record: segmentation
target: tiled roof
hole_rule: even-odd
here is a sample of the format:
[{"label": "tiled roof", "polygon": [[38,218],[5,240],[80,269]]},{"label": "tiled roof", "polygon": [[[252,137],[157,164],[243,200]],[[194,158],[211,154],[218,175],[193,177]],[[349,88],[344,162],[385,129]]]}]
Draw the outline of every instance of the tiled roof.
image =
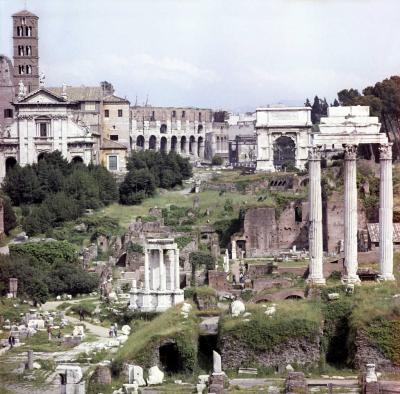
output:
[{"label": "tiled roof", "polygon": [[38,18],[38,16],[34,14],[29,11],[25,10],[23,10],[13,14],[12,17],[25,16],[35,17]]},{"label": "tiled roof", "polygon": [[[368,223],[367,225],[368,231],[371,241],[371,242],[375,243],[379,243],[379,223]],[[400,243],[400,223],[393,223],[393,242]]]},{"label": "tiled roof", "polygon": [[61,102],[66,102],[69,100],[66,100],[61,96],[55,93],[55,92],[43,87],[39,87],[39,88],[33,91],[28,94],[18,102],[22,103],[24,102],[28,99],[33,96],[40,92],[44,92]]},{"label": "tiled roof", "polygon": [[[103,89],[99,86],[91,87],[87,86],[83,86],[77,87],[67,86],[66,89],[67,97],[69,101],[101,101],[103,97]],[[58,95],[62,95],[63,87],[49,87],[48,90]]]},{"label": "tiled roof", "polygon": [[102,142],[101,149],[122,149],[126,150],[127,148],[126,146],[118,142],[107,139],[104,138]]},{"label": "tiled roof", "polygon": [[107,103],[128,103],[129,105],[129,101],[127,99],[119,97],[115,95],[112,95],[104,97],[103,101]]}]

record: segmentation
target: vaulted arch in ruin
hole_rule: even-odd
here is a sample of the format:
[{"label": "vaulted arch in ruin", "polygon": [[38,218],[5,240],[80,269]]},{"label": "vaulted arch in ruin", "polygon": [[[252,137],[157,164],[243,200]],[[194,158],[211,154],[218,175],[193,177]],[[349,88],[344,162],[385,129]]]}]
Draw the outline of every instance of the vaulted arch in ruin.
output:
[{"label": "vaulted arch in ruin", "polygon": [[6,173],[12,169],[17,163],[17,161],[15,157],[8,157],[5,162],[6,172]]},{"label": "vaulted arch in ruin", "polygon": [[171,139],[171,149],[172,151],[176,151],[177,149],[177,145],[178,141],[176,136],[172,136]]},{"label": "vaulted arch in ruin", "polygon": [[196,140],[194,136],[191,136],[189,140],[189,152],[190,154],[194,154],[196,152],[194,151]]},{"label": "vaulted arch in ruin", "polygon": [[167,152],[167,144],[168,142],[166,137],[161,137],[160,144],[160,150],[165,153]]},{"label": "vaulted arch in ruin", "polygon": [[149,139],[149,149],[151,150],[155,150],[157,145],[157,138],[153,135],[151,135]]},{"label": "vaulted arch in ruin", "polygon": [[144,136],[140,135],[136,138],[136,146],[139,150],[143,150],[144,149],[145,141]]},{"label": "vaulted arch in ruin", "polygon": [[182,136],[181,139],[180,143],[181,147],[181,152],[183,153],[187,153],[187,140],[185,136]]},{"label": "vaulted arch in ruin", "polygon": [[275,168],[279,168],[286,167],[290,165],[295,167],[296,161],[296,149],[295,142],[290,138],[286,136],[281,136],[275,140],[273,147],[273,163]]}]

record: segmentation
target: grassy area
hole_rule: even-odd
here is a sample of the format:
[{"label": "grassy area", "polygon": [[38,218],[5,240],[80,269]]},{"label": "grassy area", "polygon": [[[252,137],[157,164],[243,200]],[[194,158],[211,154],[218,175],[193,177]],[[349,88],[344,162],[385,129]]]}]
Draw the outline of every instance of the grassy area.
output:
[{"label": "grassy area", "polygon": [[194,312],[191,312],[186,320],[181,314],[181,304],[162,314],[150,322],[144,323],[131,334],[128,340],[119,350],[115,358],[117,364],[121,364],[128,361],[133,361],[144,367],[150,367],[155,347],[165,338],[173,339],[176,343],[183,362],[184,369],[189,370],[193,370],[197,361],[197,349],[198,321]]}]

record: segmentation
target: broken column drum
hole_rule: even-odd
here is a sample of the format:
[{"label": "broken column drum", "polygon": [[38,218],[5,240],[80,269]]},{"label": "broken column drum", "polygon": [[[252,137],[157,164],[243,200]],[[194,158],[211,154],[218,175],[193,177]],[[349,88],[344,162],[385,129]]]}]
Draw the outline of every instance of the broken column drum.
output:
[{"label": "broken column drum", "polygon": [[174,305],[183,302],[184,298],[183,292],[180,288],[180,279],[179,250],[173,239],[148,239],[144,248],[144,286],[140,290],[133,286],[130,293],[130,308],[146,312],[151,311],[162,312]]}]

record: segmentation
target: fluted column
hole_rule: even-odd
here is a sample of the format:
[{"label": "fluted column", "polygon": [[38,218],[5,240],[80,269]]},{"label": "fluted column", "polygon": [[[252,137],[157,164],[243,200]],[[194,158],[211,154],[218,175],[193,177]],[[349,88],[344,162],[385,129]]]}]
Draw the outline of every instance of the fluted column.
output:
[{"label": "fluted column", "polygon": [[145,249],[144,260],[144,287],[145,291],[148,291],[150,289],[149,282],[149,258],[148,251],[149,250]]},{"label": "fluted column", "polygon": [[322,221],[322,205],[321,182],[321,148],[316,146],[309,149],[309,223],[309,248],[310,260],[308,281],[313,284],[320,285],[324,285],[326,282],[323,273],[323,244]]},{"label": "fluted column", "polygon": [[393,274],[393,195],[392,172],[392,144],[383,144],[380,147],[380,194],[379,221],[379,229],[380,267],[380,278],[384,280],[394,280],[395,278]]},{"label": "fluted column", "polygon": [[343,279],[345,283],[355,283],[360,282],[357,272],[358,268],[357,251],[357,196],[356,173],[356,161],[357,145],[345,145],[344,168],[345,173],[344,175],[345,191],[344,196],[345,200],[344,204],[345,208],[344,229],[344,248],[346,273]]},{"label": "fluted column", "polygon": [[160,290],[166,290],[166,274],[164,258],[164,253],[163,249],[159,249],[159,257],[160,271],[159,269],[160,275]]},{"label": "fluted column", "polygon": [[179,256],[179,249],[175,249],[175,290],[180,290],[180,273]]},{"label": "fluted column", "polygon": [[167,254],[168,258],[169,272],[169,283],[168,290],[172,290],[172,292],[175,288],[175,283],[174,285],[175,277],[175,254],[173,249],[168,249]]}]

